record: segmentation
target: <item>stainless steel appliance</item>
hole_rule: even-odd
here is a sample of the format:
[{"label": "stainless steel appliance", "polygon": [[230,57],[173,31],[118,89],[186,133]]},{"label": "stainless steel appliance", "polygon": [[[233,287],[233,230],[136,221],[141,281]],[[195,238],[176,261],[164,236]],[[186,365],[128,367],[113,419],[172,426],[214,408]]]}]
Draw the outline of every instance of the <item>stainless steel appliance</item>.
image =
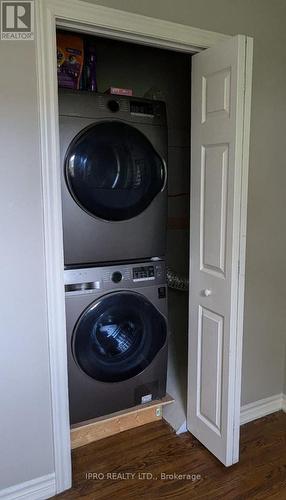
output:
[{"label": "stainless steel appliance", "polygon": [[149,261],[139,263],[64,270],[65,284],[69,388],[70,416],[72,424],[104,415],[156,399],[162,398],[165,394],[166,386],[167,356],[167,308],[165,262],[161,260],[155,262]]},{"label": "stainless steel appliance", "polygon": [[77,264],[83,265],[92,263],[142,259],[165,255],[165,247],[167,212],[167,128],[165,104],[161,102],[122,96],[113,96],[89,92],[61,90],[59,94],[59,113],[61,164],[62,205],[63,215],[64,257],[66,266]]}]

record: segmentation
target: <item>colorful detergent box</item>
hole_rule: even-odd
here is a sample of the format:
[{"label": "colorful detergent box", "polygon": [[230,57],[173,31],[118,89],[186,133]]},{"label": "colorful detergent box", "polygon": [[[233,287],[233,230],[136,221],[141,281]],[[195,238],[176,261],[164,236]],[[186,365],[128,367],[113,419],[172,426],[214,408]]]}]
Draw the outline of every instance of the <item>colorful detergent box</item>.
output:
[{"label": "colorful detergent box", "polygon": [[80,36],[72,35],[68,33],[61,33],[57,33],[57,65],[58,83],[59,87],[63,87],[71,89],[79,89],[79,84],[83,67],[84,57],[84,51],[83,40]]},{"label": "colorful detergent box", "polygon": [[132,89],[121,88],[115,87],[109,87],[111,88],[107,89],[105,93],[107,94],[114,95],[131,96],[133,95],[133,93]]}]

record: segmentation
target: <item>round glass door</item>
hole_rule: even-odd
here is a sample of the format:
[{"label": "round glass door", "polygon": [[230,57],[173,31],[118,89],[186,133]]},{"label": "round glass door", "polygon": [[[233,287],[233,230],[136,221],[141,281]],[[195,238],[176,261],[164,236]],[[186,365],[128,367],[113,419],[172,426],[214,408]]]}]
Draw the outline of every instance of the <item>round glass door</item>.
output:
[{"label": "round glass door", "polygon": [[152,361],[156,355],[166,342],[167,334],[166,320],[152,304],[143,296],[137,293],[127,292],[117,292],[106,296],[93,303],[83,312],[76,325],[73,333],[72,342],[73,355],[76,361],[83,371],[91,377],[102,382],[118,382],[131,378],[144,370]]},{"label": "round glass door", "polygon": [[95,217],[110,221],[126,220],[136,216],[143,212],[162,189],[165,184],[165,170],[163,161],[146,137],[134,127],[120,122],[112,121],[108,122],[102,122],[87,128],[75,137],[66,154],[65,167],[65,177],[70,192],[77,204],[88,213]]}]

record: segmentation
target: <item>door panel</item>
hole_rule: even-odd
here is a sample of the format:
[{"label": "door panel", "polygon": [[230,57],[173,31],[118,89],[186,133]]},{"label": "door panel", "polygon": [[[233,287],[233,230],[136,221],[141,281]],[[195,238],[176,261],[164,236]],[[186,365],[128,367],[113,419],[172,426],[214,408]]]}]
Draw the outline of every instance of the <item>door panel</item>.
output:
[{"label": "door panel", "polygon": [[222,145],[212,145],[202,146],[201,156],[202,160],[201,187],[201,222],[202,226],[200,229],[202,239],[200,247],[201,257],[201,270],[212,273],[218,276],[224,277],[225,263],[226,231],[226,211],[227,189],[228,153],[228,144]]},{"label": "door panel", "polygon": [[189,317],[189,377],[187,427],[213,454],[227,466],[233,463],[239,437],[235,430],[235,413],[239,411],[240,381],[238,375],[241,369],[236,363],[240,356],[237,348],[238,343],[237,331],[238,267],[240,236],[240,217],[243,135],[246,36],[238,36],[193,56],[192,73],[192,122],[190,244],[190,294]]},{"label": "door panel", "polygon": [[199,306],[199,325],[198,329],[199,341],[198,352],[199,350],[199,391],[197,405],[198,403],[197,413],[207,426],[219,435],[221,435],[221,394],[222,360],[223,330],[224,322],[223,317],[216,314],[209,310]]},{"label": "door panel", "polygon": [[228,68],[206,75],[202,77],[202,123],[205,123],[209,119],[214,119],[219,116],[224,117],[229,117],[230,111],[230,79],[231,69]]}]

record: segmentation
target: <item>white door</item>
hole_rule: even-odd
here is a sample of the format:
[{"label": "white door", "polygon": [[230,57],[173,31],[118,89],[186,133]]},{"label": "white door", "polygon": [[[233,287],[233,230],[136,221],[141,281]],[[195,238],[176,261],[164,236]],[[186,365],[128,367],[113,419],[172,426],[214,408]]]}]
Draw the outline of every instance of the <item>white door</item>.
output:
[{"label": "white door", "polygon": [[247,183],[242,177],[246,170],[250,111],[245,106],[245,92],[250,85],[251,62],[246,69],[248,43],[252,49],[251,40],[240,35],[196,55],[192,59],[192,94],[191,199],[190,226],[190,293],[189,316],[189,376],[187,425],[190,432],[195,436],[223,463],[228,466],[238,461],[242,327],[243,292],[244,258],[240,265],[241,278],[239,280],[239,260],[242,256],[246,213],[244,200]]}]

